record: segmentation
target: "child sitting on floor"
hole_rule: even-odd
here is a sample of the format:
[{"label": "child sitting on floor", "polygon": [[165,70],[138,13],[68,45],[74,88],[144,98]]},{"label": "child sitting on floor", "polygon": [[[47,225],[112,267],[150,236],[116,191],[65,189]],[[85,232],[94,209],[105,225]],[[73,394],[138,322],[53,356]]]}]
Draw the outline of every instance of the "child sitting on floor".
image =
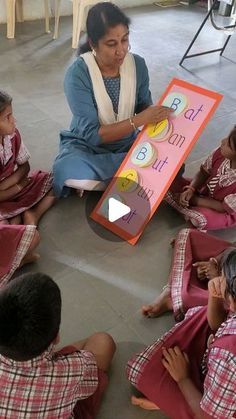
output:
[{"label": "child sitting on floor", "polygon": [[177,177],[173,183],[165,198],[168,203],[182,214],[195,228],[210,230],[226,228],[236,225],[236,127],[234,127],[229,136],[222,140],[221,146],[212,153],[207,159],[191,182],[186,179]]},{"label": "child sitting on floor", "polygon": [[52,177],[51,173],[36,171],[29,173],[30,169],[28,161],[30,156],[26,148],[21,139],[19,132],[15,126],[15,121],[12,111],[12,98],[6,93],[0,90],[0,223],[20,224],[37,225],[40,218],[53,204],[55,200],[52,190]]},{"label": "child sitting on floor", "polygon": [[17,269],[28,263],[36,262],[39,258],[39,254],[35,252],[35,249],[39,243],[40,239],[39,233],[34,225],[20,225],[0,224],[0,288],[5,286]]},{"label": "child sitting on floor", "polygon": [[72,344],[57,352],[54,347],[59,341],[59,330],[61,318],[61,297],[59,288],[51,278],[41,273],[29,273],[16,278],[0,291],[0,417],[10,419],[21,418],[40,418],[49,419],[68,418],[91,419],[95,417],[108,380],[106,372],[109,366],[115,351],[115,345],[111,336],[105,333],[97,333],[84,340]]},{"label": "child sitting on floor", "polygon": [[152,410],[160,408],[170,419],[214,419],[236,418],[236,381],[235,376],[236,354],[236,249],[224,254],[222,262],[222,275],[211,279],[208,283],[208,306],[198,307],[189,309],[184,320],[155,342],[147,347],[143,351],[128,362],[127,370],[128,380],[145,396],[140,398],[133,396],[132,403],[146,409]]}]

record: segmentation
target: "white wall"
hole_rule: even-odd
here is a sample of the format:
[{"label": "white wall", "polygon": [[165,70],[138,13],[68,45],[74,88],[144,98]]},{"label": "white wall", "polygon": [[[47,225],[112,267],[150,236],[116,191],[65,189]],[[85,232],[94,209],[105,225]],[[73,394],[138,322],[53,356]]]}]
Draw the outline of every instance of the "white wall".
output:
[{"label": "white wall", "polygon": [[[44,1],[42,0],[23,0],[24,6],[24,14],[25,20],[31,20],[44,17],[44,9],[43,5]],[[152,0],[113,0],[115,4],[121,7],[131,7],[141,5],[146,5],[154,3]],[[68,15],[72,14],[72,2],[69,0],[62,0],[61,5],[61,15]],[[6,19],[5,0],[0,0],[0,23],[5,23]],[[53,10],[54,0],[50,0],[51,5]]]}]

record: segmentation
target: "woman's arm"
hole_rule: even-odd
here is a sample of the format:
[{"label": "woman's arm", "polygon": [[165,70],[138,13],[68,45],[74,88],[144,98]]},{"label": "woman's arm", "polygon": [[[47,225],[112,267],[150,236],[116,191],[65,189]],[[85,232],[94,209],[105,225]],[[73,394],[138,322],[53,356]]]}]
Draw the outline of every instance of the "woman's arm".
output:
[{"label": "woman's arm", "polygon": [[[144,59],[140,56],[134,55],[136,65],[137,77],[137,92],[136,115],[131,118],[134,124],[137,128],[147,124],[156,124],[164,119],[168,118],[172,110],[168,108],[163,107],[159,106],[152,106],[152,101],[151,94],[149,88],[149,76],[147,67]],[[103,126],[101,126],[99,130],[99,134],[101,138],[104,143],[118,140],[132,133],[134,129],[128,118],[127,120],[114,124]]]},{"label": "woman's arm", "polygon": [[98,132],[101,139],[103,143],[109,142],[116,141],[133,132],[134,128],[131,123],[131,120],[136,128],[148,124],[156,124],[169,117],[169,116],[172,111],[170,108],[158,106],[149,106],[148,108],[136,115],[130,120],[128,119],[117,123],[106,125],[101,126]]},{"label": "woman's arm", "polygon": [[25,177],[27,176],[30,170],[30,167],[28,162],[26,162],[18,167],[18,169],[12,174],[0,182],[0,191],[5,191],[7,190],[18,183]]},{"label": "woman's arm", "polygon": [[[78,59],[67,71],[64,84],[65,92],[73,117],[71,127],[78,136],[91,143],[91,144],[98,145],[102,143],[117,141],[133,132],[134,128],[128,119],[120,122],[107,125],[101,125],[98,118],[98,113],[90,79],[87,68],[82,59]],[[142,96],[138,98],[138,106],[139,110],[148,107],[133,117],[132,121],[137,128],[148,123],[156,123],[168,117],[171,111],[169,108],[156,106],[148,106],[151,102],[148,89],[144,102],[142,102]]]}]

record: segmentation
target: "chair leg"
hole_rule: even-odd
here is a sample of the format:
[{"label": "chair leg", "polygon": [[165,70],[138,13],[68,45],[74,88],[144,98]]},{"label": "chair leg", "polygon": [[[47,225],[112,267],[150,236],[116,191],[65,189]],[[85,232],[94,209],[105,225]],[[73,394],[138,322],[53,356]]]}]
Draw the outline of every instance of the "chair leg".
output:
[{"label": "chair leg", "polygon": [[7,24],[7,38],[11,39],[15,37],[15,6],[16,0],[5,0],[6,6]]},{"label": "chair leg", "polygon": [[61,0],[55,0],[55,23],[53,39],[57,39],[58,37],[59,28],[60,12]]},{"label": "chair leg", "polygon": [[88,5],[87,4],[84,8],[83,17],[81,28],[81,31],[85,31],[86,29],[86,23],[89,10],[90,6]]},{"label": "chair leg", "polygon": [[50,33],[49,18],[49,2],[48,0],[44,0],[45,17],[45,31],[46,33]]},{"label": "chair leg", "polygon": [[[77,10],[73,11],[73,31],[72,44],[72,48],[76,49],[78,47],[81,29],[83,21],[84,9],[84,5],[78,2],[78,0],[74,0],[73,4],[77,3]],[[74,16],[76,20],[76,21],[75,25],[74,23]]]},{"label": "chair leg", "polygon": [[17,22],[22,22],[24,21],[23,10],[23,0],[17,0],[16,3],[16,18]]}]

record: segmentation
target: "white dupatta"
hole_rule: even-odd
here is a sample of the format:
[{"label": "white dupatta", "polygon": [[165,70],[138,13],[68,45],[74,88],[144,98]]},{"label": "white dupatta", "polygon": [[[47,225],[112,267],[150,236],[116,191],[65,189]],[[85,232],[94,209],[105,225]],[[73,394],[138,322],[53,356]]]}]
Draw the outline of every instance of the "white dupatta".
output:
[{"label": "white dupatta", "polygon": [[81,55],[87,65],[92,82],[95,99],[97,104],[99,120],[101,124],[106,125],[121,121],[132,117],[134,113],[136,94],[136,69],[134,57],[131,53],[127,53],[123,63],[120,67],[120,91],[118,109],[118,116],[114,112],[112,102],[106,90],[100,69],[99,68],[92,52],[88,52]]}]

